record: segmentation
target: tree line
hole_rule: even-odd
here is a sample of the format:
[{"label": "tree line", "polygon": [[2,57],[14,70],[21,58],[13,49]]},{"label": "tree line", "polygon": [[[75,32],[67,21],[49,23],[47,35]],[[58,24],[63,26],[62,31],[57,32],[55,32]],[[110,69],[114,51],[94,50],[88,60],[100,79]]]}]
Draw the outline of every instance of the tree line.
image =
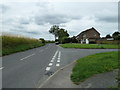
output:
[{"label": "tree line", "polygon": [[[58,25],[55,25],[51,26],[51,27],[49,31],[49,33],[53,34],[55,39],[55,41],[56,42],[63,43],[61,44],[66,43],[78,43],[78,39],[77,41],[76,36],[70,37],[68,36],[70,36],[66,29],[62,28],[61,29]],[[102,38],[113,38],[115,40],[120,40],[120,32],[116,31],[118,32],[114,32],[112,35],[108,34],[104,37]],[[42,38],[39,39],[43,42],[41,43],[43,43],[47,42]],[[51,42],[49,43],[53,43],[54,41],[48,41],[48,43]]]},{"label": "tree line", "polygon": [[108,34],[107,33],[106,38],[114,38],[114,40],[120,40],[120,32],[114,32],[112,35]]},{"label": "tree line", "polygon": [[73,43],[77,43],[78,42],[75,36],[74,36],[71,38],[70,38],[68,33],[66,29],[62,28],[58,27],[60,26],[54,25],[50,28],[49,32],[55,36],[55,41],[61,43],[71,43],[69,42]]}]

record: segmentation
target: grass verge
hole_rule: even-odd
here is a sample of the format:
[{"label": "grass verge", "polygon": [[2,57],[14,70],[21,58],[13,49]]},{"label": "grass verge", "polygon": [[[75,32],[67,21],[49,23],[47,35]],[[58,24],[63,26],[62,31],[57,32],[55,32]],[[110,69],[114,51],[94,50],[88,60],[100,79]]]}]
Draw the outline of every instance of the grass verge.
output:
[{"label": "grass verge", "polygon": [[120,48],[119,45],[115,45],[105,44],[73,44],[67,43],[69,44],[61,44],[60,46],[64,48],[75,48],[88,49],[116,49]]},{"label": "grass verge", "polygon": [[88,56],[85,57],[78,60],[77,61],[75,66],[72,71],[71,78],[71,79],[75,84],[79,84],[82,80],[83,81],[88,78],[94,75],[95,74],[106,72],[113,70],[118,68],[118,54],[120,51],[118,52],[119,51],[114,51],[112,52],[108,52],[100,53]]},{"label": "grass verge", "polygon": [[29,38],[23,37],[9,36],[1,36],[0,38],[2,38],[2,56],[14,53],[27,50],[30,49],[38,47],[45,45],[43,44],[39,41],[40,40]]}]

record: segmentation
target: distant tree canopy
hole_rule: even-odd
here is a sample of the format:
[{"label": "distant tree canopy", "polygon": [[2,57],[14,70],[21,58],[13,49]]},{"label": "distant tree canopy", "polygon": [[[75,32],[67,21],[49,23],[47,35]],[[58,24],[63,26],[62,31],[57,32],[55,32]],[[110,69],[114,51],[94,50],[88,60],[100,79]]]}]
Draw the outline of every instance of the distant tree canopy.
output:
[{"label": "distant tree canopy", "polygon": [[74,35],[71,39],[71,42],[74,43],[78,43],[78,41]]},{"label": "distant tree canopy", "polygon": [[39,38],[39,41],[40,39],[42,43],[46,43],[45,42],[44,38]]},{"label": "distant tree canopy", "polygon": [[112,35],[112,36],[114,39],[115,40],[120,40],[120,32],[114,32]]},{"label": "distant tree canopy", "polygon": [[55,40],[56,40],[58,36],[59,26],[55,25],[54,25],[50,28],[49,33],[50,33],[54,35],[55,36]]},{"label": "distant tree canopy", "polygon": [[[63,39],[69,37],[69,35],[67,31],[68,30],[66,30],[63,28],[59,28],[59,26],[55,25],[54,25],[50,28],[49,32],[55,36],[55,41],[58,41],[62,43]],[[58,38],[58,39],[57,40],[57,38]]]},{"label": "distant tree canopy", "polygon": [[112,37],[109,33],[108,35],[107,33],[106,38],[112,38]]}]

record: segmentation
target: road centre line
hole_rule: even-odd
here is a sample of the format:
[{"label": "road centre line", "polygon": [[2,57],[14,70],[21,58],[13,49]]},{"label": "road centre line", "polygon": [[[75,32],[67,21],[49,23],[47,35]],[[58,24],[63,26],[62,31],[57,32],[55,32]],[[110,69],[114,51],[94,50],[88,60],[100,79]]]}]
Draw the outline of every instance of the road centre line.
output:
[{"label": "road centre line", "polygon": [[49,62],[49,66],[52,66],[54,64],[50,63]]},{"label": "road centre line", "polygon": [[60,60],[57,60],[57,62],[60,62]]},{"label": "road centre line", "polygon": [[51,61],[52,62],[54,62],[54,60],[58,52],[59,51],[56,51]]},{"label": "road centre line", "polygon": [[46,67],[46,71],[49,71],[51,67]]},{"label": "road centre line", "polygon": [[59,53],[58,58],[60,58],[61,54],[60,50]]},{"label": "road centre line", "polygon": [[0,71],[1,70],[5,67],[0,67]]},{"label": "road centre line", "polygon": [[32,54],[30,55],[29,55],[19,60],[23,60],[28,58],[36,54]]},{"label": "road centre line", "polygon": [[58,58],[57,62],[60,62],[61,52],[59,50],[59,54],[57,60]]},{"label": "road centre line", "polygon": [[54,62],[54,60],[49,61],[52,62]]},{"label": "road centre line", "polygon": [[60,64],[56,64],[56,66],[60,66]]},{"label": "road centre line", "polygon": [[59,60],[60,60],[59,56],[58,59]]}]

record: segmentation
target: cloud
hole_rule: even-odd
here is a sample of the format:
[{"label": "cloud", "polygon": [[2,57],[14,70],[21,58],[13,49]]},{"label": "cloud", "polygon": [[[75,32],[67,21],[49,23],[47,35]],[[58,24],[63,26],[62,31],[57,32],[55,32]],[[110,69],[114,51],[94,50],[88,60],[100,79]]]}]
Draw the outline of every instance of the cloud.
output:
[{"label": "cloud", "polygon": [[48,23],[52,25],[55,24],[60,24],[68,22],[70,20],[68,16],[68,19],[67,17],[63,15],[51,14],[46,14],[48,15],[36,16],[35,19],[35,23],[39,25],[42,25]]},{"label": "cloud", "polygon": [[71,36],[76,35],[85,30],[89,28],[94,27],[100,32],[102,36],[109,33],[113,33],[112,32],[117,30],[117,3],[80,3],[82,2],[76,3],[64,2],[60,3],[56,3],[54,2],[50,3],[47,1],[45,2],[34,3],[24,2],[5,4],[4,6],[0,5],[0,7],[4,7],[4,11],[3,15],[4,17],[1,22],[1,18],[0,20],[0,25],[1,23],[3,24],[2,29],[3,27],[3,31],[15,33],[37,38],[44,37],[42,38],[49,39],[54,39],[54,35],[53,37],[49,32],[50,27],[55,24],[56,24],[63,28],[67,29],[70,35]]},{"label": "cloud", "polygon": [[1,13],[5,13],[6,11],[10,9],[9,7],[3,4],[0,4],[0,11]]},{"label": "cloud", "polygon": [[96,12],[95,17],[97,18],[97,22],[98,21],[109,23],[117,23],[118,21],[118,15],[117,11],[105,10],[102,11],[97,13]]},{"label": "cloud", "polygon": [[102,17],[97,20],[109,23],[115,23],[113,22],[117,23],[118,20],[117,17]]}]

